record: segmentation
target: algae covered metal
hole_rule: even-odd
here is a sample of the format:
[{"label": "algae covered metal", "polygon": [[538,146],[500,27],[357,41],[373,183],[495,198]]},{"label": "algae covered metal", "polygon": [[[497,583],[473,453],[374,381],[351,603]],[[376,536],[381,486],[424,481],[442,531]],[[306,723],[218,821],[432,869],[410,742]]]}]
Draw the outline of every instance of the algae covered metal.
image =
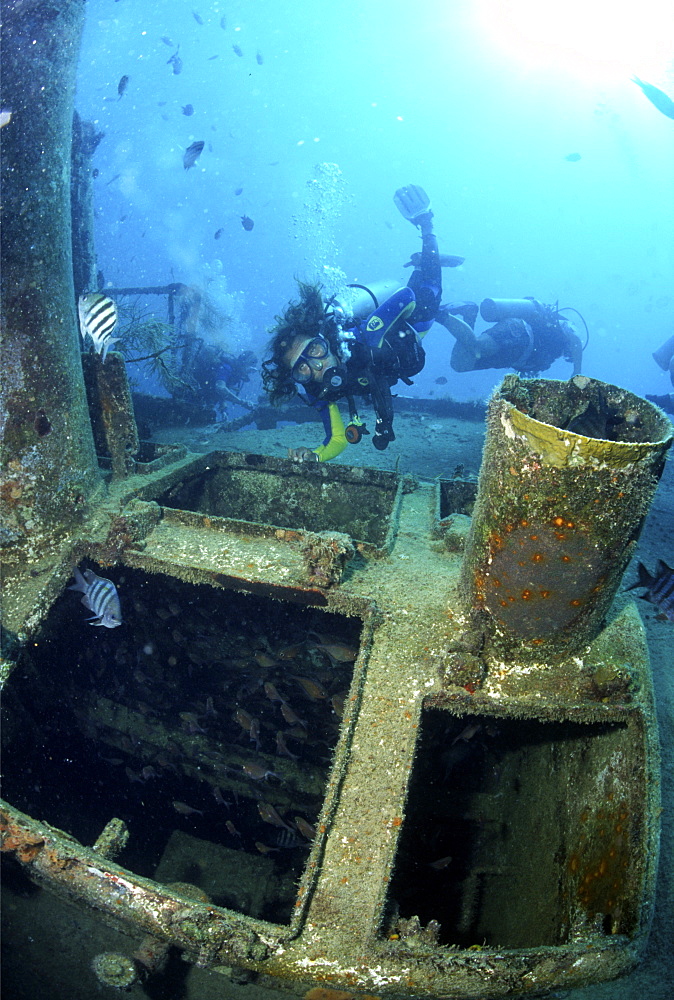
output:
[{"label": "algae covered metal", "polygon": [[626,390],[578,375],[566,383],[509,376],[490,402],[487,435],[476,507],[463,570],[462,585],[466,603],[477,611],[495,656],[558,660],[578,653],[598,634],[635,546],[663,468],[665,455],[671,443],[671,424],[656,407]]},{"label": "algae covered metal", "polygon": [[[3,132],[3,194],[8,210],[2,282],[7,377],[3,560],[3,738],[6,802],[1,805],[2,848],[39,884],[93,911],[128,935],[128,952],[95,955],[92,977],[119,988],[154,974],[172,947],[200,966],[230,977],[237,968],[285,990],[333,989],[383,997],[494,998],[583,985],[622,974],[639,961],[649,932],[658,846],[659,777],[651,682],[643,628],[632,603],[611,621],[608,608],[647,509],[671,437],[660,411],[618,388],[578,377],[570,383],[506,381],[492,403],[478,503],[467,535],[472,483],[437,496],[436,485],[373,470],[306,466],[258,455],[192,455],[183,448],[139,442],[121,355],[87,359],[87,406],[70,257],[69,167],[75,58],[84,5],[35,3],[7,17],[11,46],[3,52],[3,94],[12,100],[12,123]],[[118,588],[124,624],[114,629],[92,629],[68,583],[84,563]]]},{"label": "algae covered metal", "polygon": [[[256,456],[181,457],[172,464],[110,484],[110,507],[75,550],[105,564],[121,590],[125,624],[105,637],[105,657],[60,678],[83,739],[101,745],[100,758],[120,756],[131,773],[162,769],[168,789],[182,784],[177,817],[154,822],[164,848],[154,879],[135,875],[122,847],[115,860],[17,809],[21,790],[3,810],[5,843],[34,879],[95,909],[135,937],[130,954],[144,936],[178,948],[191,960],[225,974],[234,966],[300,991],[317,985],[390,997],[493,997],[584,984],[618,975],[634,966],[645,944],[651,913],[657,850],[658,776],[650,678],[642,625],[631,605],[569,664],[497,662],[469,649],[473,626],[460,598],[461,555],[436,543],[434,486],[330,466],[304,485],[302,509],[289,505],[278,524],[268,524],[268,495],[286,496],[298,473],[293,463]],[[34,734],[19,678],[48,670],[60,640],[59,662],[67,661],[68,594],[44,603],[43,623],[16,658],[20,668],[6,686],[6,704],[16,707],[5,729],[9,761]],[[386,553],[339,530],[312,532],[327,484],[345,486],[355,474],[361,485],[360,503],[384,504]],[[320,751],[290,743],[295,760],[277,756],[270,735],[282,712],[276,693],[303,718],[310,736],[330,724],[337,734],[329,760],[321,765]],[[105,663],[124,663],[123,630],[149,645],[137,684],[155,699],[153,713],[105,679]],[[224,476],[254,472],[245,520],[238,509],[212,511],[207,492],[195,490],[210,466]],[[203,694],[226,685],[235,721],[180,720],[182,686],[197,678]],[[316,833],[306,848],[294,847],[296,869],[275,849],[262,798],[294,832],[279,831],[290,844],[299,839],[294,817],[309,817]],[[301,713],[289,686],[310,663],[321,667],[327,695],[340,689],[333,715],[319,692]],[[356,639],[330,666],[317,638],[286,660],[288,636],[319,632],[324,628]],[[244,840],[235,842],[203,804],[213,785],[241,803],[234,823]],[[344,556],[332,577],[317,584],[306,543],[313,538],[340,545]],[[207,825],[189,837],[179,830],[181,809],[205,809]],[[119,812],[113,763],[107,783],[109,818]],[[194,881],[210,901],[188,898],[172,883]],[[195,511],[170,508],[157,501],[191,495]],[[259,751],[251,743],[249,711],[262,721]],[[266,698],[251,682],[251,669],[272,685]],[[128,824],[131,839],[145,826],[142,812]],[[192,654],[191,680],[182,665],[186,649]],[[254,764],[276,776],[251,778]],[[67,560],[53,574],[66,583]],[[230,634],[240,655],[226,654]],[[222,695],[214,694],[215,709],[222,716]],[[12,607],[18,635],[21,608]],[[261,633],[270,645],[255,647]]]}]

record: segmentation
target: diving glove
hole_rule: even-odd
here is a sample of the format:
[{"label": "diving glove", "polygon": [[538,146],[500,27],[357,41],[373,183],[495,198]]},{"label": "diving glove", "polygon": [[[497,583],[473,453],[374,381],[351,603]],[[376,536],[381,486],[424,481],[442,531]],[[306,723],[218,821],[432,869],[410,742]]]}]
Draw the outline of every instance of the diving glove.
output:
[{"label": "diving glove", "polygon": [[409,185],[396,190],[394,197],[394,201],[401,214],[415,225],[419,225],[423,216],[428,215],[432,217],[430,209],[430,200],[424,189],[416,185]]}]

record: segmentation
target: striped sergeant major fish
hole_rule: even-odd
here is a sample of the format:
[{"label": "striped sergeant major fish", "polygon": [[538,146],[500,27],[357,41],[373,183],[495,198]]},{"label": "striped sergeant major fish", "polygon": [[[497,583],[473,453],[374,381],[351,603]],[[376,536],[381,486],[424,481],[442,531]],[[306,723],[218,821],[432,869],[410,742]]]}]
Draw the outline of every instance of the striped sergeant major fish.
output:
[{"label": "striped sergeant major fish", "polygon": [[645,588],[647,592],[643,595],[639,595],[641,599],[648,601],[657,607],[664,618],[674,622],[674,570],[661,560],[659,559],[655,574],[651,574],[641,562],[638,563],[638,581],[626,589]]},{"label": "striped sergeant major fish", "polygon": [[114,628],[122,624],[121,608],[118,594],[114,583],[108,579],[99,576],[90,569],[85,570],[83,576],[76,567],[74,570],[75,584],[71,585],[68,589],[84,593],[81,601],[84,606],[93,612],[93,618],[88,620],[95,626],[103,626],[107,628]]},{"label": "striped sergeant major fish", "polygon": [[83,340],[89,335],[93,343],[96,353],[102,354],[102,361],[105,361],[106,355],[112,344],[116,343],[120,338],[113,338],[112,334],[117,324],[118,318],[117,306],[111,298],[99,292],[95,292],[80,297],[78,303],[78,310],[80,329]]}]

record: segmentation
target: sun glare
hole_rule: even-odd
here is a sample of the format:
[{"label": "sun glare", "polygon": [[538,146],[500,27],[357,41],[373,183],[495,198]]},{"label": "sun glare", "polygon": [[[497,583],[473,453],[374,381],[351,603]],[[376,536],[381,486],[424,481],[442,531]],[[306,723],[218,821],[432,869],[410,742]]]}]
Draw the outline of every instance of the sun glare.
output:
[{"label": "sun glare", "polygon": [[674,0],[626,0],[621,5],[612,0],[486,0],[479,0],[483,24],[490,33],[492,42],[508,50],[516,61],[529,67],[554,66],[567,69],[577,75],[596,78],[637,74],[662,85],[667,83],[668,72],[674,71]]}]

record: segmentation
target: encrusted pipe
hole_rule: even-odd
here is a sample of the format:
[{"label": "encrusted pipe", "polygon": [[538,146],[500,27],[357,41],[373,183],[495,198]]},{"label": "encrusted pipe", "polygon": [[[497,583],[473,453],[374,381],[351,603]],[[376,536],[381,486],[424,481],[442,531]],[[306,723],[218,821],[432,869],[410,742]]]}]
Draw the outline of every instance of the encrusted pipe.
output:
[{"label": "encrusted pipe", "polygon": [[70,170],[73,107],[79,44],[84,18],[83,0],[63,0],[57,3],[35,1],[3,5],[2,44],[2,100],[12,117],[2,129],[2,181],[3,223],[1,262],[3,328],[0,416],[4,425],[2,512],[4,522],[0,540],[3,556],[8,562],[35,561],[62,535],[78,529],[85,504],[102,487],[96,464],[80,362],[80,337],[76,322],[71,249]]},{"label": "encrusted pipe", "polygon": [[597,636],[634,549],[672,441],[672,425],[657,407],[625,390],[579,375],[569,381],[525,380],[509,374],[490,401],[477,501],[462,568],[461,592],[487,655],[505,660],[558,662],[581,651]]}]

